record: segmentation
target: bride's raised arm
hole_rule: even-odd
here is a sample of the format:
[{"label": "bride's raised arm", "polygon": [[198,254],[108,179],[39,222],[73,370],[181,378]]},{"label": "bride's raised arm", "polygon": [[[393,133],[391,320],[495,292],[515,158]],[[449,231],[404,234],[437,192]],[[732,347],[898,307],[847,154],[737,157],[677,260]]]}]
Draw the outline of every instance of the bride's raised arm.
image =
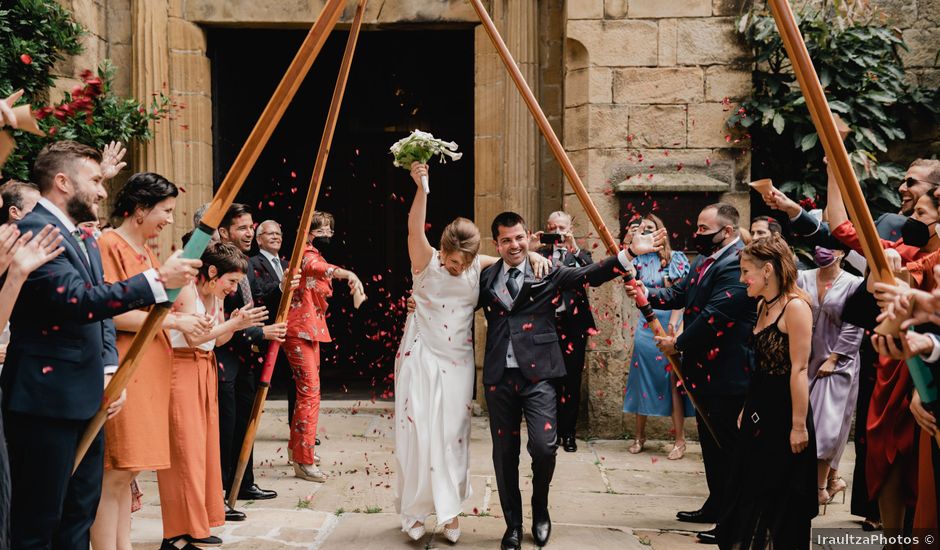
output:
[{"label": "bride's raised arm", "polygon": [[434,250],[427,239],[425,231],[427,202],[427,195],[424,191],[420,176],[428,174],[428,165],[417,162],[412,163],[410,172],[417,188],[408,219],[408,247],[410,260],[414,273],[419,273],[426,268],[432,257]]}]

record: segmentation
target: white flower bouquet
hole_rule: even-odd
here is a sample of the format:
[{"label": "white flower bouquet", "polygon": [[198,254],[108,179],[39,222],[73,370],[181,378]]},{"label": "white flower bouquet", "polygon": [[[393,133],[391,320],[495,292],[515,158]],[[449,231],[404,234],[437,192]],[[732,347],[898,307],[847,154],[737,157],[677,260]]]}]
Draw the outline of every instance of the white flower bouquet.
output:
[{"label": "white flower bouquet", "polygon": [[[410,135],[396,142],[390,147],[390,151],[394,158],[394,166],[410,170],[413,162],[427,163],[435,155],[440,155],[441,163],[446,162],[447,156],[452,160],[458,160],[462,157],[462,153],[457,152],[458,145],[454,142],[448,142],[435,138],[432,134],[415,129]],[[422,185],[425,193],[430,194],[427,176],[422,176]]]}]

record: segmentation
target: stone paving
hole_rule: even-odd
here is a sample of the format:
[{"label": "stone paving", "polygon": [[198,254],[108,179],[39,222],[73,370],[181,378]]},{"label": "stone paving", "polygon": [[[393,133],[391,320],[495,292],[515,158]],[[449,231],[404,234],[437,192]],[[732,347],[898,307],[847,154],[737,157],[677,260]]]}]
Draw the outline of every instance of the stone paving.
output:
[{"label": "stone paving", "polygon": [[[213,531],[232,549],[277,549],[370,550],[444,548],[453,546],[438,533],[428,535],[420,542],[411,543],[402,532],[394,507],[394,447],[391,403],[324,401],[320,421],[322,469],[333,477],[324,485],[297,480],[286,460],[287,414],[285,401],[268,402],[255,448],[256,478],[261,487],[278,490],[279,497],[270,501],[239,502],[239,508],[247,513],[248,521],[227,524]],[[629,440],[597,440],[580,442],[577,454],[560,451],[550,497],[553,532],[549,549],[645,549],[662,550],[705,549],[692,537],[695,526],[675,521],[675,511],[697,509],[707,494],[699,445],[690,442],[684,461],[667,461],[668,442],[647,442],[647,451],[636,456],[628,453]],[[497,549],[504,529],[492,466],[487,418],[474,417],[471,441],[471,469],[473,494],[460,521],[463,534],[456,547],[466,549]],[[158,493],[153,472],[141,475],[144,509],[134,514],[132,539],[135,549],[157,549],[162,536]],[[814,527],[857,527],[847,502],[828,506],[827,514],[814,520]],[[523,457],[522,489],[529,529],[530,474],[527,458]],[[850,474],[854,465],[854,450],[850,442],[842,463],[845,474]],[[530,535],[526,534],[525,549],[536,548]],[[844,475],[851,486],[851,475]]]}]

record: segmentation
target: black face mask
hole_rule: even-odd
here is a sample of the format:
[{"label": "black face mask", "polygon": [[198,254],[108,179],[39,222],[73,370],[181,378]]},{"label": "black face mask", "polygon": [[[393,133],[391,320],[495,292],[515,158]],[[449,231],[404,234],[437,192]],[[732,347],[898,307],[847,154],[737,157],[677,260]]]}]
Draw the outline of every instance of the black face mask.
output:
[{"label": "black face mask", "polygon": [[926,245],[930,239],[930,229],[928,225],[913,218],[908,218],[902,227],[901,234],[904,244],[920,248]]},{"label": "black face mask", "polygon": [[317,236],[312,239],[313,246],[319,250],[322,250],[330,245],[331,241],[331,237]]},{"label": "black face mask", "polygon": [[701,255],[710,255],[718,249],[718,243],[715,242],[715,237],[721,233],[721,229],[710,234],[696,234],[693,238],[691,243],[694,249]]}]

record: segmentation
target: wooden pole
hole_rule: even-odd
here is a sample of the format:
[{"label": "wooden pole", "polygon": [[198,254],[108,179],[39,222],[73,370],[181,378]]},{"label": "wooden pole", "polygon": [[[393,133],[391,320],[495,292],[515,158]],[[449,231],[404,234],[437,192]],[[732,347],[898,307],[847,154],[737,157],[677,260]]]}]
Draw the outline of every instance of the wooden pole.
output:
[{"label": "wooden pole", "polygon": [[890,269],[868,206],[858,181],[816,72],[788,1],[784,0],[769,0],[771,10],[801,89],[828,161],[845,201],[847,209],[857,230],[863,251],[874,277],[880,282],[895,284],[894,277]]},{"label": "wooden pole", "polygon": [[[853,169],[838,128],[800,32],[788,0],[769,0],[771,10],[823,147],[828,161],[859,237],[864,255],[871,270],[871,276],[880,282],[895,285],[896,281],[890,269],[869,208]],[[920,359],[915,357],[906,362],[920,395],[936,395],[936,388],[932,373]],[[894,323],[883,323],[875,331],[892,338],[898,334],[900,320]],[[940,447],[940,432],[935,439]],[[902,344],[907,344],[902,337]]]},{"label": "wooden pole", "polygon": [[[587,192],[571,161],[528,85],[491,18],[480,0],[469,0],[500,57],[561,168],[605,246],[609,254],[616,255],[619,251],[617,243],[605,225],[599,212]],[[686,380],[682,373],[680,360],[677,355],[667,355],[669,361],[674,371],[682,382],[694,407],[700,414],[706,427],[720,447],[720,442],[706,412],[698,403],[690,385],[686,384]],[[653,333],[658,336],[667,336],[652,307],[645,296],[637,291],[635,301]],[[626,286],[637,289],[636,281],[630,274],[624,277]]]},{"label": "wooden pole", "polygon": [[[328,159],[331,143],[338,119],[351,66],[355,51],[367,0],[359,0],[348,38],[316,158],[315,164],[294,244],[288,270],[285,274],[285,281],[289,281],[294,275],[299,273],[307,238]],[[280,342],[272,341],[269,346],[245,435],[241,448],[233,482],[228,494],[228,505],[234,508],[238,493],[253,446],[280,346]],[[293,295],[293,290],[289,285],[282,295],[275,322],[281,323],[286,321]]]},{"label": "wooden pole", "polygon": [[[192,259],[200,258],[222,218],[234,200],[264,147],[301,84],[341,14],[346,0],[328,0],[287,70],[215,195],[201,222],[184,248],[182,257]],[[179,293],[179,289],[168,290],[168,301],[153,308],[122,359],[119,367],[105,391],[100,409],[89,423],[77,449],[73,471],[77,468],[106,421],[108,408],[122,393],[133,376],[143,351],[162,327],[162,323]]]}]

